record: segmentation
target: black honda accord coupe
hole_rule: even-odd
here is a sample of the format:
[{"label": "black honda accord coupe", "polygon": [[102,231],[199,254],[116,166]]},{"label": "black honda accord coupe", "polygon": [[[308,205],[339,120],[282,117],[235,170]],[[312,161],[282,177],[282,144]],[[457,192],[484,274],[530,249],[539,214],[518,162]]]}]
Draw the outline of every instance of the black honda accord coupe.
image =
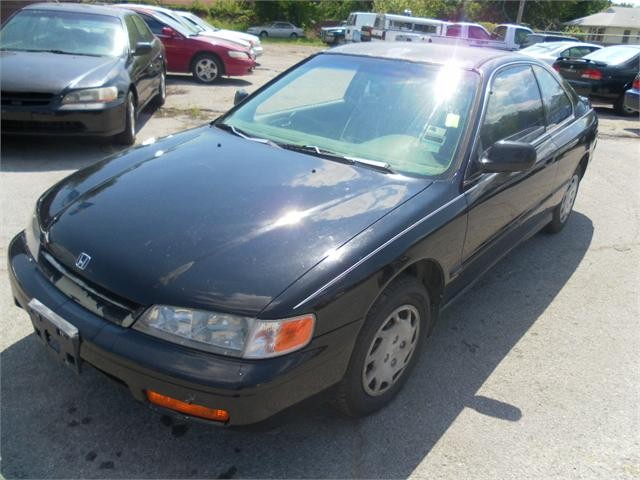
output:
[{"label": "black honda accord coupe", "polygon": [[350,415],[366,415],[388,404],[403,386],[440,311],[517,244],[542,229],[556,233],[567,225],[580,182],[594,153],[598,120],[587,100],[578,96],[548,65],[514,53],[451,46],[380,42],[348,45],[312,56],[263,86],[212,123],[136,147],[73,174],[50,189],[39,199],[28,227],[13,239],[8,254],[14,301],[29,313],[35,333],[52,354],[79,373],[87,363],[125,384],[136,399],[177,415],[210,420],[212,424],[237,425],[257,422],[330,387],[337,406]]}]

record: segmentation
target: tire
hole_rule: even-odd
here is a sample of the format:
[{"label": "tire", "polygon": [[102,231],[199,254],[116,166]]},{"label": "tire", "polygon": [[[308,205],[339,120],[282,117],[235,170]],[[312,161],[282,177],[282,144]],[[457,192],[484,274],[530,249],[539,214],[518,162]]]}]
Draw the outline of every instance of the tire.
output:
[{"label": "tire", "polygon": [[580,179],[580,172],[578,168],[572,176],[567,186],[561,202],[554,208],[552,221],[545,227],[545,231],[552,234],[559,233],[565,226],[569,218],[573,208],[579,187]]},{"label": "tire", "polygon": [[166,99],[166,73],[163,68],[161,75],[160,84],[158,92],[154,98],[153,97],[152,103],[154,108],[158,108],[162,107],[165,103]]},{"label": "tire", "polygon": [[261,33],[260,31],[259,37],[262,38],[267,38],[269,36],[268,33],[269,32],[263,31]]},{"label": "tire", "polygon": [[129,146],[135,144],[136,132],[136,119],[137,115],[135,97],[132,91],[129,91],[126,98],[125,125],[124,131],[114,137],[114,142],[121,145]]},{"label": "tire", "polygon": [[372,306],[356,341],[346,373],[337,388],[334,404],[337,408],[348,416],[357,417],[368,415],[386,406],[402,388],[418,358],[423,343],[431,324],[429,295],[423,285],[413,277],[402,276],[390,284]]},{"label": "tire", "polygon": [[298,37],[298,35],[294,32],[295,33],[291,33],[290,36],[291,39],[297,39]]},{"label": "tire", "polygon": [[615,113],[622,116],[631,116],[636,114],[636,112],[624,106],[624,93],[614,102],[613,106]]},{"label": "tire", "polygon": [[223,68],[219,59],[214,54],[201,54],[194,59],[192,69],[192,75],[197,82],[205,84],[210,84],[217,80],[223,73]]}]

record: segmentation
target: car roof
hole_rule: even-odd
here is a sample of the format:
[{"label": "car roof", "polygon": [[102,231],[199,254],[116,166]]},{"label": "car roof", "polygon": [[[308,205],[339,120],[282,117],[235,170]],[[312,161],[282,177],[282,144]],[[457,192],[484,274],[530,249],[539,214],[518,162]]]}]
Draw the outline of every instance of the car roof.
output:
[{"label": "car roof", "polygon": [[461,46],[452,44],[439,44],[415,42],[366,42],[354,43],[336,47],[324,52],[326,54],[338,54],[366,56],[389,59],[397,59],[410,61],[443,65],[449,64],[453,61],[462,68],[479,70],[484,68],[490,62],[498,65],[516,60],[532,61],[531,57],[512,52],[488,48],[472,47]]},{"label": "car roof", "polygon": [[122,10],[122,9],[111,6],[79,3],[59,3],[48,2],[44,3],[38,3],[30,4],[22,8],[22,10],[37,10],[60,11],[64,11],[80,13],[90,13],[121,18],[131,13],[131,11]]}]

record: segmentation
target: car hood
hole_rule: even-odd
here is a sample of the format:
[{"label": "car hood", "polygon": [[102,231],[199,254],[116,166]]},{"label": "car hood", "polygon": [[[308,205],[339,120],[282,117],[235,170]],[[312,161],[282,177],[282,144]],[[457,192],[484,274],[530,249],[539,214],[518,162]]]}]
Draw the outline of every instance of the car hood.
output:
[{"label": "car hood", "polygon": [[245,33],[236,31],[223,29],[219,29],[214,32],[220,34],[227,36],[230,38],[238,38],[245,41],[255,44],[260,44],[261,42],[259,37],[255,35]]},{"label": "car hood", "polygon": [[251,46],[250,42],[241,38],[235,36],[222,33],[219,31],[213,31],[206,30],[199,32],[199,36],[209,37],[227,42],[238,45],[248,48]]},{"label": "car hood", "polygon": [[116,65],[120,62],[121,58],[58,54],[47,52],[29,52],[1,51],[0,56],[0,82],[4,91],[20,91],[43,92],[57,94],[68,88],[88,88],[101,86],[114,75]]},{"label": "car hood", "polygon": [[[61,263],[81,278],[140,305],[169,304],[255,315],[296,280],[342,245],[429,185],[429,181],[382,173],[371,169],[344,164],[261,144],[207,126],[180,134],[78,172],[51,189],[40,201],[40,220],[45,231],[45,248]],[[83,251],[92,258],[85,270],[79,270],[74,264]]]},{"label": "car hood", "polygon": [[190,39],[206,43],[206,44],[215,46],[222,47],[233,50],[238,50],[247,51],[250,47],[248,42],[225,39],[217,36],[212,32],[202,31],[196,35],[189,37]]}]

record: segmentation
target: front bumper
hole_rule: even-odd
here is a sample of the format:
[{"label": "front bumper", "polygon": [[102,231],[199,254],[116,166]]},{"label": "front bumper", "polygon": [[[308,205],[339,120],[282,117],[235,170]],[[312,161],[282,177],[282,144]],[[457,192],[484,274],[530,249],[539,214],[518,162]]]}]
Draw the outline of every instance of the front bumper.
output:
[{"label": "front bumper", "polygon": [[624,106],[639,113],[640,109],[640,90],[632,89],[626,91],[624,99]]},{"label": "front bumper", "polygon": [[230,57],[226,59],[225,64],[225,75],[230,76],[242,76],[250,74],[256,65],[255,59],[238,59]]},{"label": "front bumper", "polygon": [[123,100],[119,100],[100,109],[94,110],[61,110],[51,106],[35,107],[20,107],[2,106],[2,132],[12,134],[69,136],[67,135],[111,136],[121,133],[125,127],[125,104]]},{"label": "front bumper", "polygon": [[179,346],[112,323],[92,313],[64,295],[45,276],[27,249],[23,232],[12,239],[8,254],[10,283],[16,303],[24,309],[34,297],[79,330],[80,338],[79,357],[85,362],[125,384],[137,400],[147,403],[145,391],[149,389],[186,402],[229,411],[230,421],[225,425],[241,425],[259,422],[337,383],[344,375],[360,324],[356,322],[316,338],[304,350],[272,359],[250,361],[216,355]]}]

